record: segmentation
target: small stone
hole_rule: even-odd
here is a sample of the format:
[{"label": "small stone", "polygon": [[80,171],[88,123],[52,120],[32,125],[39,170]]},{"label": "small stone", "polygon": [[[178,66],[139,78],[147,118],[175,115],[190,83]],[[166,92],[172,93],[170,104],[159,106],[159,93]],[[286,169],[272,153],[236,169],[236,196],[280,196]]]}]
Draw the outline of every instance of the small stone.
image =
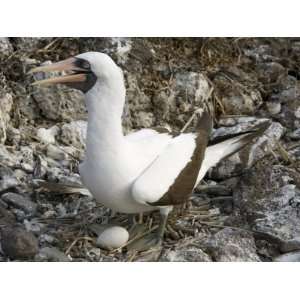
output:
[{"label": "small stone", "polygon": [[61,136],[60,138],[63,143],[67,145],[71,145],[79,149],[84,149],[85,147],[85,142],[87,127],[87,122],[85,121],[80,120],[78,121],[73,121],[69,123],[63,125],[61,129]]},{"label": "small stone", "polygon": [[55,160],[61,161],[66,159],[67,158],[67,154],[62,150],[58,147],[54,145],[50,144],[47,147],[47,156]]},{"label": "small stone", "polygon": [[220,118],[219,122],[218,123],[219,126],[229,127],[237,125],[237,120],[233,118],[229,118],[225,117],[227,118],[223,117],[225,118]]},{"label": "small stone", "polygon": [[0,166],[0,192],[3,192],[11,188],[15,187],[19,185],[19,182],[15,177],[12,170],[9,168],[2,166]]},{"label": "small stone", "polygon": [[293,140],[300,140],[300,128],[299,128],[294,131],[288,134],[286,135]]},{"label": "small stone", "polygon": [[232,195],[232,190],[229,188],[225,186],[221,185],[217,184],[219,185],[198,185],[196,188],[196,192],[203,193],[205,193],[209,195],[220,196],[228,196]]},{"label": "small stone", "polygon": [[300,262],[300,251],[295,251],[291,252],[281,255],[278,256],[273,259],[274,262]]},{"label": "small stone", "polygon": [[160,261],[165,262],[210,262],[212,261],[211,257],[207,254],[201,249],[197,247],[191,246],[186,246],[185,248],[181,248],[177,250],[168,250],[164,253],[160,259]]},{"label": "small stone", "polygon": [[41,234],[39,238],[40,243],[47,243],[52,244],[56,242],[57,242],[57,240],[54,236],[47,234]]},{"label": "small stone", "polygon": [[16,219],[14,215],[5,206],[6,204],[1,201],[0,204],[0,226],[3,225],[3,226],[7,225],[11,225],[15,223],[16,221]]},{"label": "small stone", "polygon": [[280,247],[280,251],[284,253],[294,251],[296,250],[300,250],[300,237],[292,239],[286,241],[282,243]]},{"label": "small stone", "polygon": [[239,230],[234,230],[230,228],[226,228],[219,231],[215,234],[204,241],[200,243],[201,248],[211,256],[212,256],[215,261],[231,262],[236,261],[260,261],[260,260],[256,252],[256,248],[255,243],[253,236],[249,233],[245,231]]},{"label": "small stone", "polygon": [[34,257],[38,251],[38,241],[34,235],[30,232],[26,231],[20,227],[11,227],[9,228],[3,228],[1,235],[1,241],[2,249],[5,254],[12,259],[30,259]]},{"label": "small stone", "polygon": [[73,119],[77,119],[83,116],[86,112],[83,96],[80,91],[68,89],[64,87],[60,86],[52,86],[50,87],[41,87],[35,88],[34,95],[34,99],[41,111],[43,117],[51,120],[58,121],[69,121]]},{"label": "small stone", "polygon": [[110,250],[115,249],[121,247],[126,244],[129,238],[129,234],[127,230],[125,228],[118,226],[113,226],[103,231],[98,237],[96,243],[99,247]]},{"label": "small stone", "polygon": [[4,37],[0,37],[0,52],[2,55],[6,55],[7,56],[13,52],[13,47],[10,42],[9,39],[10,38]]},{"label": "small stone", "polygon": [[37,209],[37,204],[33,202],[26,197],[15,193],[10,192],[2,195],[1,199],[6,203],[11,206],[15,207],[22,210],[28,215],[32,216],[36,213]]},{"label": "small stone", "polygon": [[23,222],[26,230],[31,232],[37,235],[41,233],[42,229],[46,226],[44,224],[40,223],[35,220],[29,220],[25,219]]},{"label": "small stone", "polygon": [[59,131],[59,128],[56,126],[54,126],[48,129],[43,128],[39,128],[37,131],[37,138],[42,142],[45,144],[55,144],[56,140],[55,138]]},{"label": "small stone", "polygon": [[300,119],[300,105],[295,111],[295,117],[299,119]]},{"label": "small stone", "polygon": [[34,169],[34,160],[33,149],[29,146],[21,146],[20,150],[21,150],[19,154],[18,152],[18,157],[17,159],[20,166],[23,170],[29,173],[32,173]]},{"label": "small stone", "polygon": [[267,102],[266,105],[268,110],[271,115],[275,115],[280,113],[281,111],[281,104],[280,102],[270,101],[271,102]]},{"label": "small stone", "polygon": [[7,141],[13,145],[19,145],[21,140],[21,135],[20,130],[11,126],[8,126],[6,131],[7,133]]},{"label": "small stone", "polygon": [[62,262],[69,262],[70,260],[65,254],[58,249],[54,247],[45,247],[40,250],[40,252],[36,255],[35,260],[38,261],[43,261]]}]

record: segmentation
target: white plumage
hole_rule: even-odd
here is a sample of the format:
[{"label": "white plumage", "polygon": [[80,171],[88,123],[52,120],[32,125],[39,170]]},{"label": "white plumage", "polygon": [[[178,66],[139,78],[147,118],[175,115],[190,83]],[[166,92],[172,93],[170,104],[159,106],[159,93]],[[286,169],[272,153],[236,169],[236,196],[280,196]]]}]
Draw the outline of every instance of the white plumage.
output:
[{"label": "white plumage", "polygon": [[[45,70],[61,70],[65,67],[75,70],[76,74],[58,78],[43,81],[42,83],[56,83],[63,82],[82,90],[85,94],[85,100],[88,111],[88,123],[85,161],[80,165],[80,173],[83,181],[96,200],[116,211],[127,213],[137,213],[160,208],[153,205],[167,192],[181,172],[191,160],[197,146],[196,142],[197,134],[189,133],[174,137],[167,133],[160,133],[151,129],[143,129],[125,136],[123,135],[121,118],[125,101],[125,89],[123,73],[110,57],[102,53],[90,52],[79,55],[74,58],[46,67],[37,67],[33,72]],[[204,176],[208,169],[216,164],[224,157],[236,151],[250,141],[244,138],[251,137],[251,133],[245,133],[207,148],[195,184],[196,186]],[[84,71],[81,75],[80,71]]]}]

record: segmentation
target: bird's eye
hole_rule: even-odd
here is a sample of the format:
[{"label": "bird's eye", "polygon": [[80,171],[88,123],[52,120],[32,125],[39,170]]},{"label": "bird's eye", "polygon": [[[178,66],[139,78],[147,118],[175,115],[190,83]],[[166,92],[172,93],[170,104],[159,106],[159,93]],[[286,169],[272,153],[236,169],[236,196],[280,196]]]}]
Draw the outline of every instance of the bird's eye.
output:
[{"label": "bird's eye", "polygon": [[90,65],[88,61],[83,61],[82,64],[82,68],[86,69],[90,69]]}]

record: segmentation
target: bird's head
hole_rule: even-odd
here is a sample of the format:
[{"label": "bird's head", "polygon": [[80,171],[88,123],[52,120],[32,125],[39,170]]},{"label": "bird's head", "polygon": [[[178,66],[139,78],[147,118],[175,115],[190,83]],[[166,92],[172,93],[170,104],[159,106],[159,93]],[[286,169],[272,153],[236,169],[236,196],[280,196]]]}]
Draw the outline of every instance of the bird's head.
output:
[{"label": "bird's head", "polygon": [[55,77],[34,82],[34,85],[63,84],[73,88],[74,88],[86,93],[93,88],[97,81],[102,82],[107,82],[116,78],[122,76],[122,71],[107,54],[96,52],[86,52],[59,62],[48,65],[43,65],[30,70],[29,73],[43,72],[60,71],[66,72],[66,75]]}]

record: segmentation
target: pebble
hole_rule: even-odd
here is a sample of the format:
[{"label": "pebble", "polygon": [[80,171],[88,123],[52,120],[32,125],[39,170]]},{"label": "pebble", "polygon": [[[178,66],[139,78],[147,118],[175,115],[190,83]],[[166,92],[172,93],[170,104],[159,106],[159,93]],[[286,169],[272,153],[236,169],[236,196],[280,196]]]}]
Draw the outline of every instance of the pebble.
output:
[{"label": "pebble", "polygon": [[67,158],[67,154],[58,147],[54,145],[50,144],[47,147],[47,156],[55,160],[61,161]]},{"label": "pebble", "polygon": [[126,244],[129,238],[129,234],[127,230],[125,228],[118,226],[113,226],[103,231],[98,237],[96,243],[100,248],[103,248],[109,250],[115,249],[121,247]]},{"label": "pebble", "polygon": [[4,167],[0,167],[0,192],[4,192],[4,191],[17,186],[19,185],[19,181],[16,179],[12,170],[3,166]]},{"label": "pebble", "polygon": [[165,262],[211,262],[212,260],[210,256],[201,249],[197,247],[191,246],[186,246],[186,247],[173,250],[168,250],[164,253],[160,259],[160,261]]},{"label": "pebble", "polygon": [[293,251],[295,252],[291,252],[284,254],[278,256],[273,259],[274,262],[300,262],[300,251]]},{"label": "pebble", "polygon": [[300,237],[299,237],[297,238],[296,238],[288,240],[281,244],[280,249],[280,251],[284,253],[293,251],[298,250],[300,250]]},{"label": "pebble", "polygon": [[58,126],[54,126],[48,129],[43,128],[39,128],[37,131],[37,138],[42,142],[45,144],[55,144],[56,140],[55,138],[59,131],[59,130]]},{"label": "pebble", "polygon": [[295,114],[294,112],[296,118],[300,119],[300,107],[299,107],[295,110]]},{"label": "pebble", "polygon": [[294,140],[300,140],[300,128],[299,128],[294,131],[288,134],[288,137]]},{"label": "pebble", "polygon": [[1,199],[0,201],[0,226],[3,225],[10,225],[14,224],[16,220],[14,214],[10,212],[7,208],[5,203],[2,203]]},{"label": "pebble", "polygon": [[45,247],[40,250],[40,252],[35,256],[35,260],[38,261],[43,261],[62,262],[69,262],[70,260],[64,253],[55,247]]},{"label": "pebble", "polygon": [[207,186],[201,185],[196,188],[196,191],[201,193],[205,193],[209,195],[220,196],[229,196],[232,194],[232,190],[229,188],[225,186],[221,185],[205,185]]},{"label": "pebble", "polygon": [[279,102],[271,101],[273,102],[268,102],[266,103],[267,107],[268,110],[271,115],[275,115],[280,113],[281,111],[281,103]]},{"label": "pebble", "polygon": [[13,47],[9,41],[9,38],[5,37],[1,37],[0,40],[0,49],[1,55],[8,55],[14,51]]},{"label": "pebble", "polygon": [[5,254],[12,259],[31,259],[37,254],[38,250],[38,241],[36,237],[30,232],[28,232],[20,227],[11,227],[2,229],[1,239],[1,243],[2,249]]},{"label": "pebble", "polygon": [[37,209],[37,204],[33,202],[26,197],[15,193],[10,192],[3,194],[1,198],[3,201],[9,205],[22,210],[28,215],[32,216],[36,213]]},{"label": "pebble", "polygon": [[87,122],[85,121],[79,120],[77,121],[73,121],[69,123],[64,124],[61,129],[61,136],[60,138],[63,143],[67,145],[71,145],[79,149],[83,149],[85,146],[85,142],[87,127]]}]

